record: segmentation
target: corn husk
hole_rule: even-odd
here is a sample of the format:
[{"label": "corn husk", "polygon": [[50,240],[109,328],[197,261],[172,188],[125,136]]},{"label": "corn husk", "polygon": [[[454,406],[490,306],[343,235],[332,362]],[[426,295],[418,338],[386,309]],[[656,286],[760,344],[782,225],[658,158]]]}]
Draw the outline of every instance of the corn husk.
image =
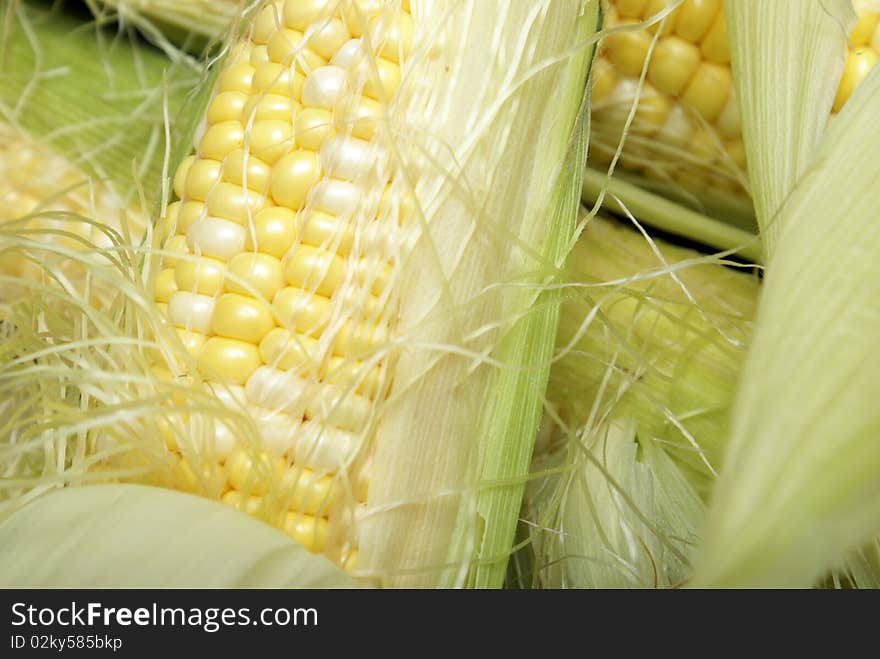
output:
[{"label": "corn husk", "polygon": [[[780,156],[780,143],[750,144],[749,150],[766,149],[764,159],[773,166],[753,170],[753,188],[768,199],[765,209],[785,198],[769,240],[771,257],[751,347],[737,399],[729,447],[709,517],[697,577],[699,585],[808,586],[816,583],[823,571],[842,562],[845,555],[873,537],[880,528],[880,447],[876,440],[880,419],[872,402],[880,391],[876,345],[880,333],[877,283],[880,279],[880,239],[875,187],[880,174],[874,155],[880,144],[876,118],[880,112],[880,70],[871,73],[811,152],[815,122],[792,127],[786,139],[802,140],[803,148]],[[805,7],[806,3],[748,2],[739,17],[754,39],[783,20],[773,12]],[[765,93],[763,103],[744,113],[743,120],[756,125],[746,135],[765,130],[782,96],[770,93],[771,80],[759,77],[754,94]],[[797,87],[797,116],[819,102]],[[752,70],[769,57],[782,60],[775,50],[755,51]],[[821,72],[811,70],[807,58],[800,73],[792,63],[793,79],[806,79]],[[790,193],[786,188],[799,173],[799,180]]]},{"label": "corn husk", "polygon": [[725,0],[724,8],[729,30],[733,73],[742,122],[757,222],[767,254],[771,254],[778,240],[781,229],[779,212],[794,186],[812,163],[827,122],[845,61],[847,37],[856,19],[850,0],[820,2],[747,0],[742,2]]},{"label": "corn husk", "polygon": [[569,277],[547,397],[547,410],[527,495],[521,539],[525,546],[518,558],[531,554],[525,583],[547,587],[674,587],[689,577],[692,552],[699,539],[705,503],[713,485],[730,423],[730,409],[749,337],[759,283],[754,276],[723,265],[724,260],[683,249],[599,217],[591,219],[569,262]]},{"label": "corn husk", "polygon": [[7,587],[100,587],[157,588],[171,583],[190,588],[256,588],[283,587],[310,588],[354,588],[357,583],[323,557],[313,555],[285,535],[227,507],[192,495],[135,485],[102,485],[61,490],[39,499],[0,522],[0,580]]}]

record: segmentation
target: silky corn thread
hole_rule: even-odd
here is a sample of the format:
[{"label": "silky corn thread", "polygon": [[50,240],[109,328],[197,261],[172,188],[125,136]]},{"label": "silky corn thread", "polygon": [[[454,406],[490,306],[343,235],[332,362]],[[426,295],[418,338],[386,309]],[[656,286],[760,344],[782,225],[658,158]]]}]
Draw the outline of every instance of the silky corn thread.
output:
[{"label": "silky corn thread", "polygon": [[[671,0],[609,0],[605,28],[612,31],[602,42],[594,72],[592,149],[599,163],[608,164],[616,151],[625,121],[636,96],[640,77],[654,37],[660,31],[649,60],[638,107],[620,161],[622,168],[655,181],[675,181],[687,188],[712,187],[745,195],[746,158],[732,77],[722,0],[685,0],[660,21],[643,28],[615,30],[648,22],[673,5]],[[880,15],[867,6],[857,6],[860,19],[851,34],[844,72],[832,110],[838,112],[880,57]]]},{"label": "silky corn thread", "polygon": [[[387,156],[376,139],[412,48],[413,24],[406,2],[291,0],[270,2],[260,9],[248,38],[236,46],[221,71],[192,155],[181,163],[174,177],[175,200],[166,208],[162,249],[166,256],[154,280],[155,298],[219,398],[248,412],[260,433],[261,453],[248,452],[222,422],[215,422],[212,450],[223,465],[225,502],[269,520],[315,552],[323,552],[350,568],[356,551],[355,522],[360,504],[341,506],[339,500],[365,501],[369,461],[364,452],[377,403],[388,391],[391,367],[380,351],[394,333],[394,256],[407,211]],[[171,445],[183,455],[188,447]]]}]

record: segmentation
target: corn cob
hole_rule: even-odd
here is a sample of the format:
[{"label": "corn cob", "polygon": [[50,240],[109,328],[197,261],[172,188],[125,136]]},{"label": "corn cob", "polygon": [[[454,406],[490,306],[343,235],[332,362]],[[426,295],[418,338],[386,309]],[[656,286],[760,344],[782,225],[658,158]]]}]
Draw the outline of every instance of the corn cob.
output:
[{"label": "corn cob", "polygon": [[[512,242],[480,237],[481,250],[448,251],[452,233],[480,232],[483,217],[496,212],[510,229],[555,251],[567,242],[547,239],[575,218],[576,196],[565,197],[572,217],[551,230],[516,222],[521,211],[545,221],[562,164],[557,159],[552,176],[532,172],[544,190],[522,198],[519,211],[509,211],[512,195],[470,198],[449,175],[447,139],[480,146],[465,157],[479,163],[472,175],[487,176],[504,150],[536,147],[526,135],[483,144],[484,102],[475,97],[467,112],[437,94],[445,74],[461,65],[443,51],[458,38],[453,21],[478,19],[495,28],[522,29],[523,21],[554,20],[553,33],[594,27],[598,7],[547,3],[548,13],[516,19],[526,5],[453,3],[409,2],[289,0],[263,4],[245,38],[232,48],[219,74],[191,155],[182,161],[173,178],[174,200],[165,207],[157,238],[162,257],[152,282],[155,300],[189,355],[174,364],[157,359],[156,374],[177,381],[203,379],[219,400],[245,413],[256,431],[250,435],[219,419],[198,438],[169,429],[165,442],[182,463],[176,486],[193,490],[205,476],[222,500],[280,527],[305,545],[351,570],[369,523],[363,521],[369,496],[391,522],[414,504],[400,496],[440,497],[426,505],[431,525],[450,525],[460,505],[445,492],[452,472],[461,483],[479,445],[499,430],[469,428],[462,412],[482,397],[455,402],[465,380],[485,393],[496,377],[455,357],[420,356],[405,346],[407,330],[438,346],[465,339],[478,352],[495,351],[484,325],[514,300],[488,297],[480,280],[494,269],[514,267],[522,258],[508,256]],[[462,550],[424,542],[425,527],[417,523],[382,562],[405,570],[411,564],[437,571],[440,558]],[[582,51],[565,64],[567,123],[573,127],[590,52]],[[430,476],[411,478],[410,488],[424,491],[405,495],[378,475],[391,458]],[[388,449],[382,462],[382,436],[424,436],[417,465],[405,457],[408,449]],[[570,138],[552,121],[538,157],[551,160],[567,150]],[[432,117],[437,102],[454,110],[439,142],[420,117]],[[453,18],[440,39],[429,35],[426,16]],[[414,412],[444,396],[437,422]],[[541,103],[553,88],[527,68],[527,78],[518,85],[542,84]],[[488,106],[509,116],[522,110],[505,99]],[[446,288],[458,280],[454,306],[444,313]],[[538,421],[538,397],[524,409]],[[373,544],[386,542],[383,530],[372,530]],[[456,338],[474,322],[473,339]],[[442,267],[430,264],[437,244]],[[528,120],[538,126],[546,115],[541,111]],[[429,206],[413,194],[420,185]],[[472,304],[480,308],[458,318]],[[575,161],[563,171],[579,171]],[[394,551],[409,555],[396,561]]]},{"label": "corn cob", "polygon": [[[145,226],[142,214],[124,204],[104,185],[89,178],[74,164],[6,124],[0,123],[0,232],[5,229],[51,246],[49,251],[31,254],[31,259],[21,253],[5,252],[0,255],[0,274],[6,278],[6,283],[0,285],[0,300],[10,298],[16,288],[15,279],[38,281],[43,277],[48,259],[58,261],[61,272],[69,276],[84,275],[85,269],[81,263],[65,259],[57,250],[83,251],[86,245],[92,253],[88,256],[96,263],[106,262],[96,251],[113,248],[114,240],[108,230],[116,231],[120,239],[124,236],[135,242],[141,239]],[[85,218],[97,218],[102,224],[91,222]],[[49,258],[50,253],[56,254],[54,259]],[[5,224],[16,220],[15,225]]]},{"label": "corn cob", "polygon": [[[387,286],[394,266],[391,248],[407,221],[407,210],[391,200],[400,184],[390,179],[374,136],[384,111],[382,103],[393,98],[412,48],[413,22],[406,6],[364,15],[352,4],[346,12],[308,2],[275,2],[262,9],[247,40],[238,45],[221,71],[195,152],[181,163],[174,177],[175,200],[166,211],[168,234],[163,249],[180,254],[166,259],[155,280],[155,297],[218,393],[248,408],[268,449],[261,467],[235,448],[232,434],[219,423],[213,449],[227,464],[228,489],[222,500],[257,513],[263,505],[259,468],[277,470],[289,493],[282,527],[313,551],[324,552],[338,474],[352,469],[374,400],[385,395],[389,384],[388,363],[377,353],[391,332],[396,305]],[[375,24],[376,51],[368,59],[362,35],[364,23]],[[359,199],[367,185],[386,191],[371,207]],[[334,556],[346,563],[355,548],[342,544]],[[349,93],[349,86],[362,85],[362,96]],[[290,465],[281,458],[295,445]],[[375,64],[378,76],[368,75],[369,65]]]},{"label": "corn cob", "polygon": [[[647,62],[647,71],[638,106],[619,162],[624,170],[654,182],[671,182],[685,189],[698,190],[712,188],[747,195],[746,158],[733,84],[722,0],[609,0],[606,21],[607,36],[603,39],[594,72],[592,150],[599,164],[608,164],[617,149],[625,121],[636,98],[640,77]],[[855,2],[860,18],[851,34],[844,72],[834,101],[833,112],[837,114],[880,57],[880,9],[869,1]]]}]

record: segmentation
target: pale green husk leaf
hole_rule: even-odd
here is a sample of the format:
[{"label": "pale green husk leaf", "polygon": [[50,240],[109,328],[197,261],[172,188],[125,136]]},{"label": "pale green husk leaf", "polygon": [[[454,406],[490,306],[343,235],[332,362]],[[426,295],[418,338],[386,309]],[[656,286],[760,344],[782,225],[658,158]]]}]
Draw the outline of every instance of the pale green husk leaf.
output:
[{"label": "pale green husk leaf", "polygon": [[876,192],[880,168],[875,154],[880,150],[880,69],[874,69],[832,124],[778,219],[784,228],[772,259],[758,313],[754,338],[738,394],[728,451],[709,518],[696,582],[702,586],[807,586],[880,529],[880,408],[875,404],[880,392],[880,220]]},{"label": "pale green husk leaf", "polygon": [[637,423],[625,418],[613,421],[574,450],[574,468],[544,482],[532,494],[535,518],[539,520],[550,514],[553,529],[539,535],[538,548],[541,585],[554,588],[667,588],[679,585],[688,577],[690,556],[704,512],[704,505],[691,484],[660,446],[637,441]]},{"label": "pale green husk leaf", "polygon": [[856,19],[850,0],[725,0],[724,9],[729,35],[734,78],[748,160],[752,195],[766,254],[773,254],[784,220],[777,216],[788,196],[813,159],[830,114],[838,82],[844,65],[848,33]]},{"label": "pale green husk leaf", "polygon": [[0,583],[7,587],[170,587],[237,588],[241,587],[352,588],[357,584],[325,558],[310,553],[286,535],[230,507],[200,497],[164,489],[135,485],[99,485],[64,489],[37,499],[0,522]]}]

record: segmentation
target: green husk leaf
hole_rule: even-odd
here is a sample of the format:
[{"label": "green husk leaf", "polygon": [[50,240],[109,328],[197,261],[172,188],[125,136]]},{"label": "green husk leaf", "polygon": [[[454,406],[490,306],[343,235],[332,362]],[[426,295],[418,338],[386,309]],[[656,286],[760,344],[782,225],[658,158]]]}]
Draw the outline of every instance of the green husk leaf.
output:
[{"label": "green husk leaf", "polygon": [[[493,399],[493,406],[485,416],[486,456],[482,462],[483,480],[497,485],[482,491],[476,508],[485,526],[479,556],[491,562],[475,566],[472,576],[474,586],[483,588],[499,586],[503,578],[516,528],[519,502],[515,511],[511,504],[522,500],[549,375],[562,297],[560,290],[554,288],[531,300],[533,293],[526,291],[518,305],[532,306],[535,310],[518,322],[496,351],[499,360],[505,363],[522,362],[521,369],[503,369],[498,374],[498,394]],[[582,94],[578,104],[578,85],[567,81],[560,86],[570,92],[560,103],[577,112],[576,127],[570,137],[556,132],[556,142],[570,140],[566,161],[558,175],[552,208],[551,235],[544,248],[544,260],[561,266],[569,253],[580,203],[579,183],[587,148],[589,103],[587,94]],[[587,41],[599,22],[598,3],[591,3],[582,22],[580,38]],[[568,72],[571,80],[583,79],[584,68],[593,55],[589,50],[582,57],[582,64]],[[556,152],[559,147],[554,145],[549,152]]]},{"label": "green husk leaf", "polygon": [[[554,588],[642,588],[675,587],[685,580],[689,572],[689,556],[696,542],[705,507],[694,489],[676,465],[659,445],[638,440],[635,420],[624,418],[614,420],[593,435],[571,445],[572,453],[561,462],[571,466],[542,482],[530,496],[536,519],[553,517],[552,530],[538,535],[539,575],[543,586]],[[551,468],[551,462],[540,467]]]},{"label": "green husk leaf", "polygon": [[65,489],[46,495],[25,506],[0,523],[0,583],[7,587],[154,587],[237,588],[243,587],[354,588],[355,582],[326,559],[310,553],[286,535],[232,508],[203,498],[164,489],[135,485],[99,485]]},{"label": "green husk leaf", "polygon": [[807,586],[880,530],[880,408],[874,403],[880,393],[880,352],[876,351],[880,327],[880,217],[875,197],[880,168],[875,156],[880,146],[880,69],[873,70],[828,129],[813,160],[783,208],[779,220],[783,228],[765,282],[753,340],[736,403],[731,439],[709,517],[696,583],[708,586]]},{"label": "green husk leaf", "polygon": [[742,259],[757,263],[761,263],[761,245],[755,234],[750,231],[693,210],[617,176],[609,177],[604,173],[587,167],[584,174],[582,197],[584,202],[592,206],[600,202],[602,207],[625,216],[630,215],[655,228],[678,235],[716,249],[727,251]]},{"label": "green husk leaf", "polygon": [[785,221],[777,216],[785,201],[814,158],[831,110],[837,85],[844,65],[848,33],[856,19],[850,0],[725,0],[724,9],[729,35],[734,78],[749,166],[749,174],[756,214],[766,254],[773,254]]}]

